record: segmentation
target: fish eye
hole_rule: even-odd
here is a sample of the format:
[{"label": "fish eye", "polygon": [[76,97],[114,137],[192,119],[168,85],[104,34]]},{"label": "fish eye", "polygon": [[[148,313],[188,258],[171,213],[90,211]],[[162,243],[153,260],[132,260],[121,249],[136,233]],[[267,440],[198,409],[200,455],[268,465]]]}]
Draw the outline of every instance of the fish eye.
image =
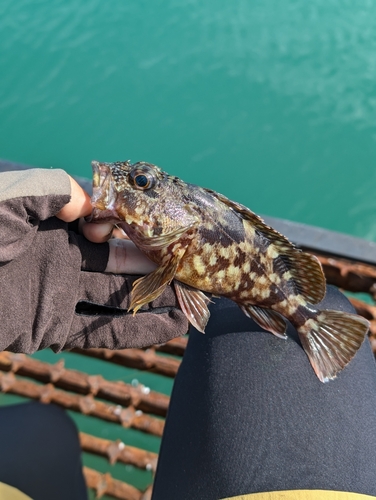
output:
[{"label": "fish eye", "polygon": [[152,172],[150,172],[148,168],[139,168],[134,170],[130,172],[129,177],[131,184],[137,189],[144,190],[151,189],[155,184],[155,178]]},{"label": "fish eye", "polygon": [[137,174],[134,179],[134,183],[139,187],[144,188],[146,188],[149,183],[149,181],[146,175],[141,174]]}]

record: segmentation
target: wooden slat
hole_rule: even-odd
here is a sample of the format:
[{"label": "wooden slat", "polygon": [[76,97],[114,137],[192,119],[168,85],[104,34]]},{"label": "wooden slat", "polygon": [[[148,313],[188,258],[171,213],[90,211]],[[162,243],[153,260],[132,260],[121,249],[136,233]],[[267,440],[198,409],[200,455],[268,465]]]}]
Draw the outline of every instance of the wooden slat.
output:
[{"label": "wooden slat", "polygon": [[37,400],[43,403],[54,403],[67,409],[113,422],[118,423],[125,427],[129,427],[151,434],[161,437],[163,432],[164,425],[164,421],[145,414],[139,410],[135,411],[132,407],[124,408],[119,405],[115,406],[100,401],[96,401],[91,395],[83,396],[69,393],[61,390],[57,390],[51,383],[44,385],[40,385],[25,379],[21,379],[15,376],[12,372],[4,373],[0,373],[0,388],[2,392],[15,394]]},{"label": "wooden slat", "polygon": [[25,377],[29,377],[44,383],[53,383],[54,386],[81,394],[92,395],[127,407],[132,406],[137,410],[162,416],[166,415],[169,402],[169,397],[156,391],[152,391],[147,387],[140,383],[135,387],[120,381],[109,381],[105,379],[100,375],[90,376],[83,372],[77,370],[65,369],[63,359],[53,365],[30,357],[26,355],[7,352],[0,352],[0,370],[5,371],[11,371]]},{"label": "wooden slat", "polygon": [[103,456],[108,458],[110,463],[113,464],[119,462],[132,465],[141,469],[150,470],[155,472],[158,458],[158,454],[131,446],[125,444],[119,440],[113,441],[101,438],[80,432],[79,436],[81,445],[83,451]]},{"label": "wooden slat", "polygon": [[173,378],[175,377],[180,364],[180,360],[157,355],[154,349],[150,348],[146,350],[138,349],[128,349],[112,351],[112,350],[100,348],[94,349],[73,349],[72,351],[83,355],[97,358],[113,362],[113,363],[140,370],[144,370]]},{"label": "wooden slat", "polygon": [[96,491],[97,498],[100,498],[104,495],[108,495],[119,500],[142,500],[143,493],[136,488],[124,482],[114,479],[109,473],[103,474],[85,466],[83,467],[83,471],[87,487]]}]

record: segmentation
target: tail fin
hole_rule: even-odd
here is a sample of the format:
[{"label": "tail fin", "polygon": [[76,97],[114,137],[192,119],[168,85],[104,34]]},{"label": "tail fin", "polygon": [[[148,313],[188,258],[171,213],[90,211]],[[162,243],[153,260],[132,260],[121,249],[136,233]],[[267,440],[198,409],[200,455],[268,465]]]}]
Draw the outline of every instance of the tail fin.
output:
[{"label": "tail fin", "polygon": [[346,366],[360,347],[367,333],[369,326],[369,322],[363,317],[353,314],[337,311],[327,310],[317,311],[316,317],[307,320],[305,324],[298,328],[299,338],[315,372],[321,382],[325,382],[336,377],[338,372]]}]

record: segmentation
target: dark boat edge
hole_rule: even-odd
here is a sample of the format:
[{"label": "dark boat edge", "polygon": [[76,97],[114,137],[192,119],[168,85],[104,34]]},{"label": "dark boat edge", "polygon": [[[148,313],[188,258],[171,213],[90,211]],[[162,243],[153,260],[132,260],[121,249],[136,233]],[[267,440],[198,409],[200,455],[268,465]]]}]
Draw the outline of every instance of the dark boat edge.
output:
[{"label": "dark boat edge", "polygon": [[[341,258],[369,264],[376,265],[376,243],[367,240],[342,233],[318,227],[279,218],[261,215],[265,222],[290,239],[296,245],[306,250],[317,251],[321,253]],[[35,167],[10,161],[0,159],[0,172],[31,169]],[[92,189],[92,185],[91,180],[83,177],[73,176],[77,181],[87,192],[91,193]]]},{"label": "dark boat edge", "polygon": [[376,243],[349,235],[342,233],[318,227],[282,219],[266,216],[262,216],[265,222],[289,238],[296,246],[315,252],[315,251],[341,258],[369,264],[376,265]]}]

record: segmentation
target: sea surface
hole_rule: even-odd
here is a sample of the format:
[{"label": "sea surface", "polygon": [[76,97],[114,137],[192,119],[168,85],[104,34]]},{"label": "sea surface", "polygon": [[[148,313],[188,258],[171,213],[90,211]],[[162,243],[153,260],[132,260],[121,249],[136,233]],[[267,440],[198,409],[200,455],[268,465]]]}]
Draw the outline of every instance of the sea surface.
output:
[{"label": "sea surface", "polygon": [[[1,0],[0,5],[0,158],[46,168],[63,168],[72,174],[91,178],[91,161],[142,160],[158,164],[161,168],[190,182],[214,189],[248,206],[255,212],[323,227],[376,241],[376,0],[147,0]],[[169,393],[171,387],[162,384],[142,373],[142,382]],[[132,469],[126,469],[126,479],[141,487],[146,482]],[[100,429],[104,437],[117,436],[115,429],[107,424]],[[89,365],[83,368],[94,373],[106,371],[105,365]],[[51,353],[39,353],[38,357],[54,362],[59,358]],[[87,417],[73,416],[89,433],[92,423],[82,423]],[[65,358],[67,366],[75,366],[74,353]],[[149,440],[145,447],[157,450],[160,443]],[[137,379],[140,374],[129,371],[126,381]]]},{"label": "sea surface", "polygon": [[153,162],[188,181],[212,188],[248,206],[255,212],[320,226],[376,241],[376,2],[372,0],[251,0],[108,0],[1,0],[0,8],[0,157],[42,167],[61,167],[72,173],[91,177],[91,160],[143,160]]}]

